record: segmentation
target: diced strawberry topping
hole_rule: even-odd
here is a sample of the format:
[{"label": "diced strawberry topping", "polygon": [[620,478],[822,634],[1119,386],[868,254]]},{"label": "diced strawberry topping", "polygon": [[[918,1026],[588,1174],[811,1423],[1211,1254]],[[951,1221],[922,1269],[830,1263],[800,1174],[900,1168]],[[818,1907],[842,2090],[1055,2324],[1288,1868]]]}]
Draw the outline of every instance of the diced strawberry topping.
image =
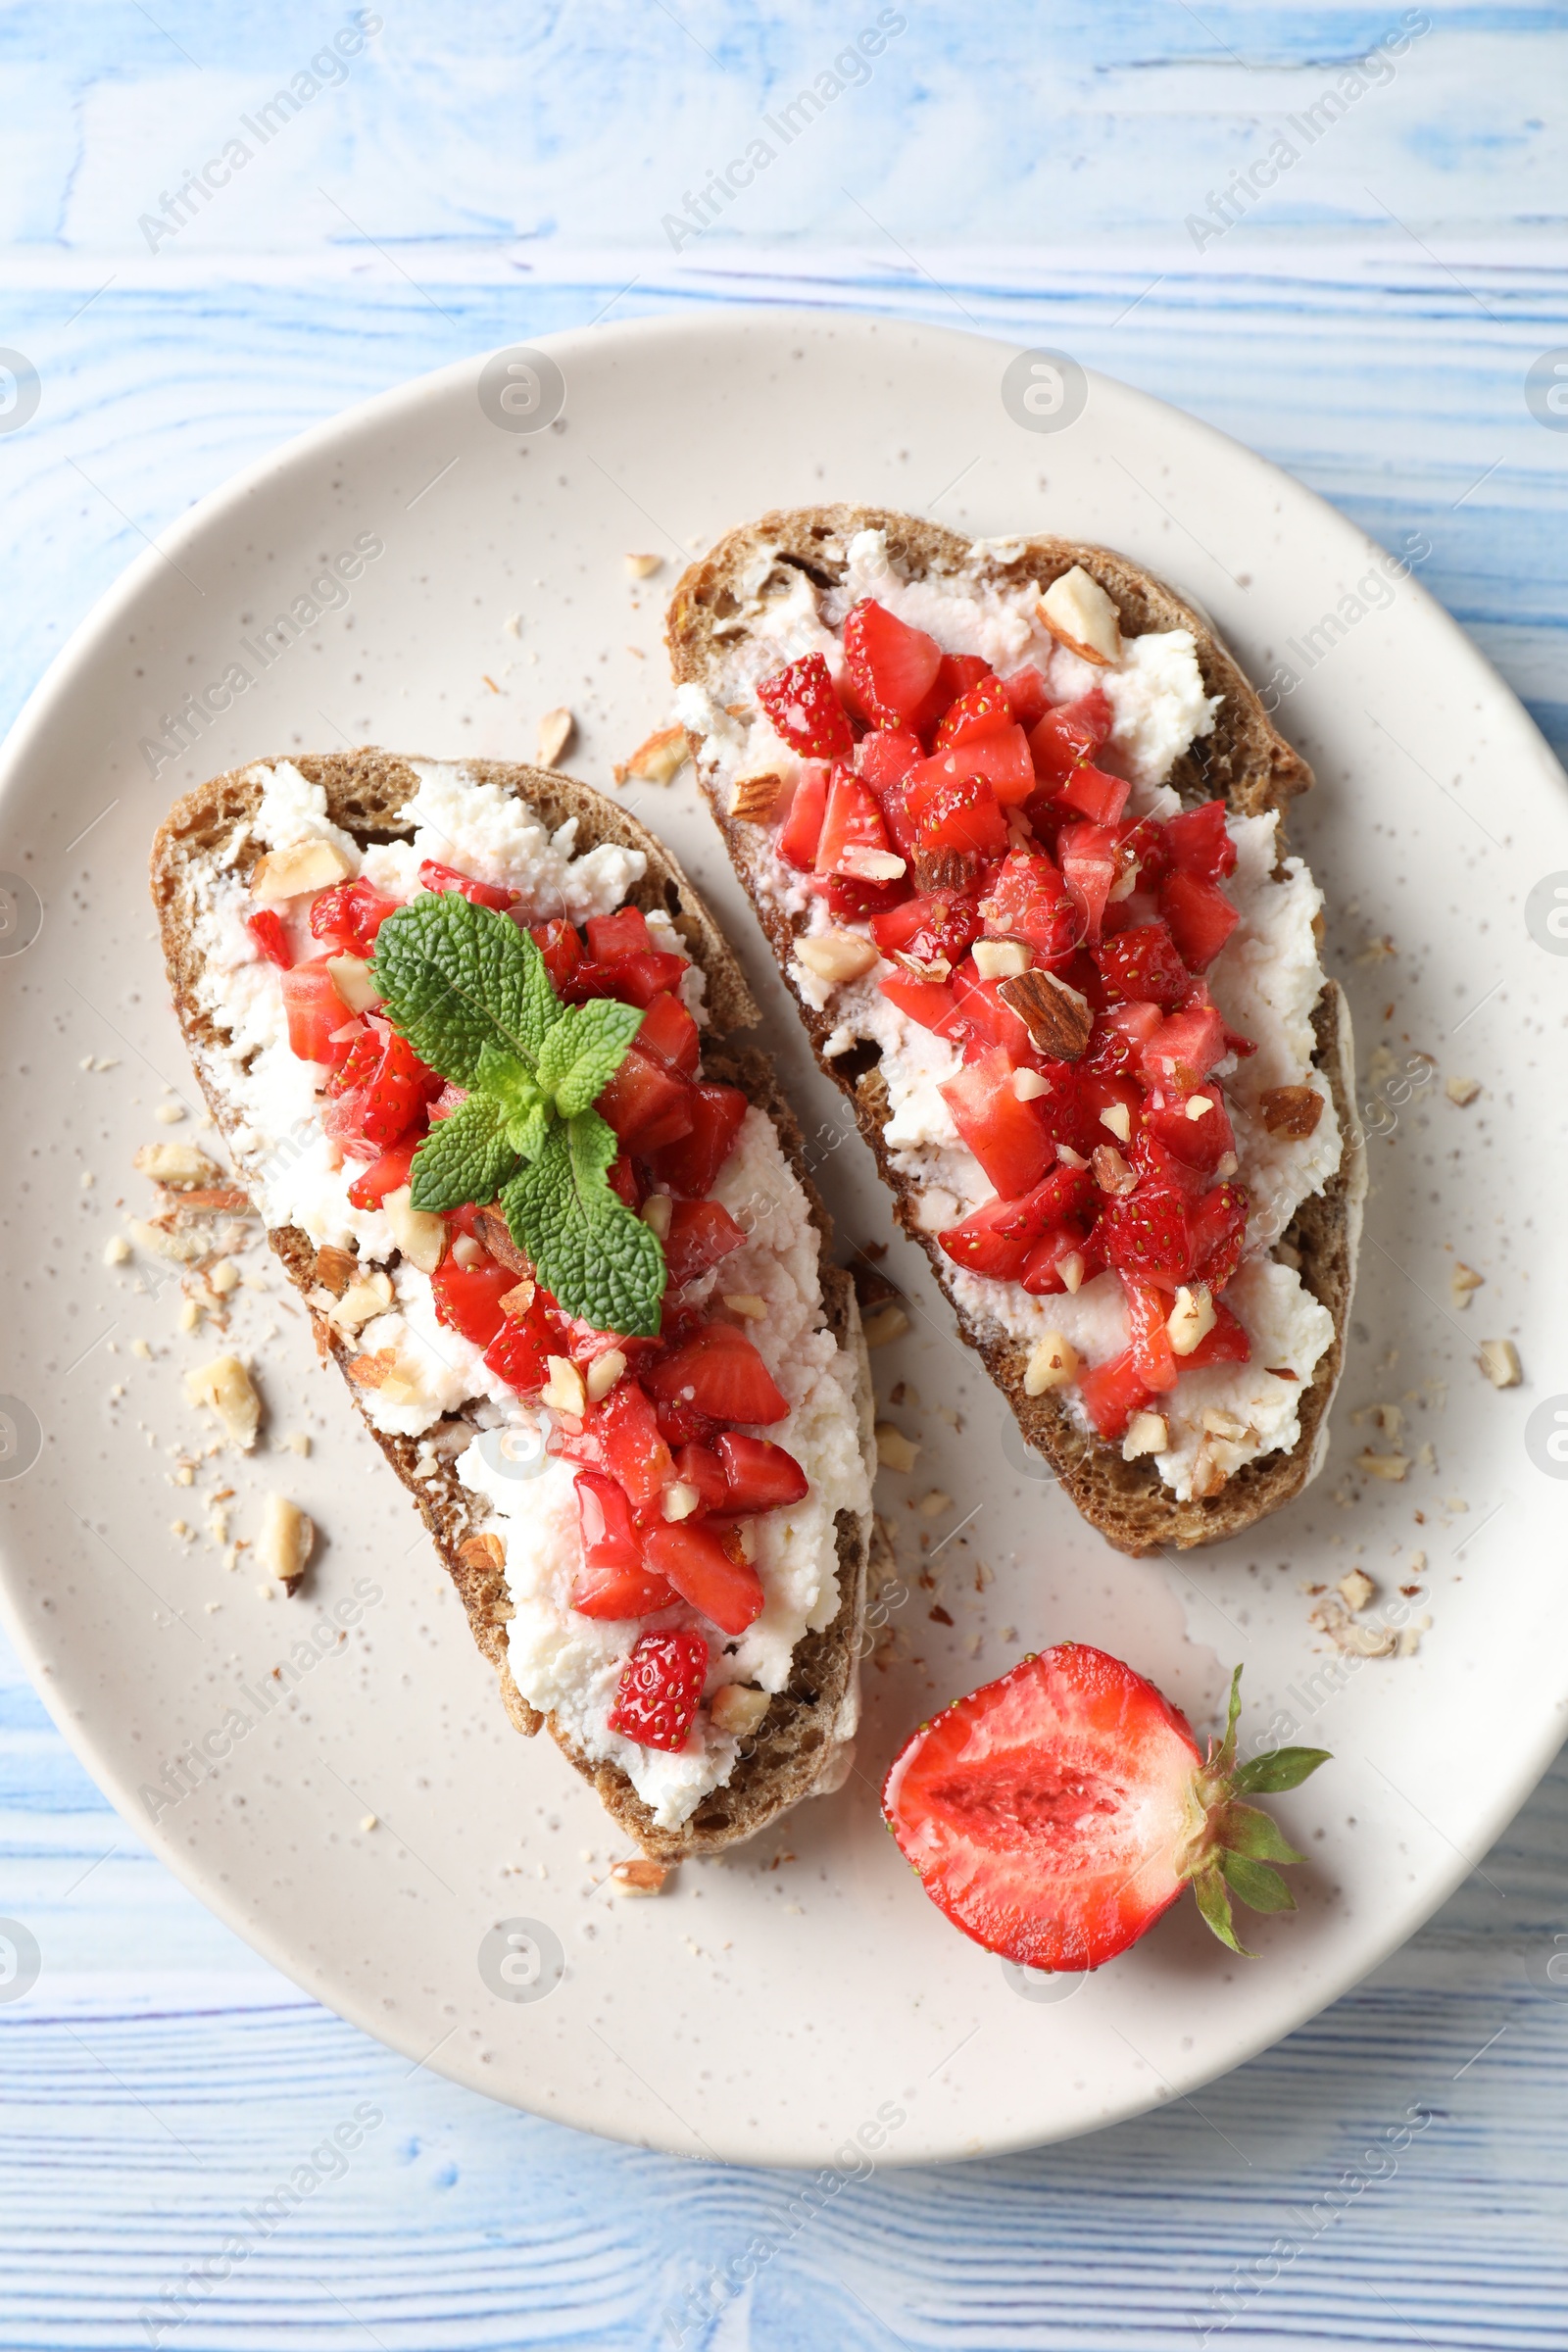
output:
[{"label": "diced strawberry topping", "polygon": [[522,1319],[505,1316],[482,1358],[489,1369],[520,1395],[536,1396],[548,1380],[548,1354],[559,1351],[560,1342],[550,1325],[542,1299],[538,1295]]},{"label": "diced strawberry topping", "polygon": [[335,1049],[332,1039],[355,1019],[338,994],[324,957],[296,965],[282,973],[281,986],[290,1049],[297,1057],[333,1067],[346,1058],[352,1039]]},{"label": "diced strawberry topping", "polygon": [[1132,1415],[1149,1405],[1153,1395],[1144,1383],[1130,1348],[1083,1372],[1080,1382],[1080,1400],[1091,1424],[1101,1438],[1111,1442],[1123,1438]]},{"label": "diced strawberry topping", "polygon": [[293,958],[282,919],[273,908],[262,908],[245,917],[245,926],[265,958],[285,971],[291,967]]},{"label": "diced strawberry topping", "polygon": [[682,1077],[695,1078],[700,1058],[700,1033],[693,1015],[678,996],[668,991],[656,994],[636,1034],[637,1051]]},{"label": "diced strawberry topping", "polygon": [[692,1340],[653,1365],[646,1383],[653,1397],[684,1402],[716,1421],[764,1427],[787,1417],[790,1408],[756,1348],[739,1332],[724,1324],[712,1323],[704,1327]]},{"label": "diced strawberry topping", "polygon": [[744,1244],[747,1236],[725,1208],[710,1199],[672,1200],[668,1228],[663,1243],[668,1289],[672,1292],[699,1278]]},{"label": "diced strawberry topping", "polygon": [[1001,733],[1016,722],[1004,682],[990,674],[964,692],[949,707],[937,729],[934,748],[939,751]]},{"label": "diced strawberry topping", "polygon": [[529,926],[529,934],[541,951],[552,984],[560,996],[565,994],[582,959],[581,943],[574,925],[564,919],[558,918],[545,923]]},{"label": "diced strawberry topping", "polygon": [[591,1415],[591,1426],[604,1467],[628,1495],[634,1512],[640,1515],[658,1512],[664,1489],[674,1480],[673,1453],[659,1426],[649,1392],[635,1379],[629,1377],[619,1382]]},{"label": "diced strawberry topping", "polygon": [[734,1087],[703,1082],[689,1089],[690,1130],[678,1140],[651,1152],[651,1163],[655,1176],[673,1191],[694,1199],[710,1195],[720,1170],[734,1145],[748,1107],[746,1095]]},{"label": "diced strawberry topping", "polygon": [[1227,1050],[1225,1023],[1212,1005],[1200,1000],[1168,1016],[1142,1046],[1142,1064],[1149,1085],[1187,1096],[1199,1088]]},{"label": "diced strawberry topping", "polygon": [[1017,1280],[1041,1240],[1065,1219],[1093,1207],[1094,1188],[1089,1172],[1059,1166],[1023,1197],[987,1202],[956,1226],[938,1234],[939,1246],[954,1262],[969,1271],[1005,1280]]},{"label": "diced strawberry topping", "polygon": [[878,982],[879,991],[902,1012],[921,1026],[950,1039],[961,1033],[962,1025],[952,985],[946,982],[919,981],[895,971],[881,976]]},{"label": "diced strawberry topping", "polygon": [[583,1567],[574,1581],[570,1604],[577,1612],[599,1620],[621,1621],[647,1615],[674,1604],[677,1595],[664,1579],[644,1566],[640,1537],[633,1523],[626,1494],[612,1481],[589,1472],[579,1472],[574,1481],[583,1546]]},{"label": "diced strawberry topping", "polygon": [[610,1728],[635,1742],[669,1752],[679,1752],[685,1745],[700,1703],[710,1662],[707,1642],[693,1631],[643,1634],[635,1642],[620,1680],[609,1720]]},{"label": "diced strawberry topping", "polygon": [[1227,826],[1225,804],[1217,798],[1166,820],[1162,828],[1164,852],[1169,865],[1215,883],[1234,872],[1237,861],[1237,848]]},{"label": "diced strawberry topping", "polygon": [[906,624],[873,599],[863,599],[846,616],[843,633],[846,667],[858,700],[877,728],[901,727],[921,708],[936,681],[942,658],[939,647],[929,635]]},{"label": "diced strawberry topping", "polygon": [[900,729],[879,729],[867,733],[857,748],[856,768],[861,780],[880,798],[893,786],[902,783],[908,772],[923,757],[920,739],[910,731]]},{"label": "diced strawberry topping", "polygon": [[1034,1057],[1033,1040],[1026,1024],[1001,995],[1002,984],[996,979],[982,979],[972,961],[965,961],[955,974],[952,985],[956,1009],[968,1032],[964,1059],[975,1059],[995,1046],[1003,1049],[1013,1068],[1030,1064]]},{"label": "diced strawberry topping", "polygon": [[499,911],[506,911],[514,903],[517,894],[509,888],[484,883],[437,860],[427,858],[419,865],[419,882],[424,889],[433,893],[456,891],[475,904]]},{"label": "diced strawberry topping", "polygon": [[778,839],[779,856],[798,870],[812,871],[824,816],[828,787],[828,767],[812,763],[801,769]]},{"label": "diced strawberry topping", "polygon": [[1140,1186],[1136,1192],[1109,1200],[1096,1227],[1096,1240],[1107,1262],[1119,1270],[1170,1290],[1188,1279],[1195,1267],[1195,1248],[1186,1200],[1174,1190]]},{"label": "diced strawberry topping", "polygon": [[507,1320],[502,1302],[521,1282],[516,1272],[486,1257],[478,1264],[464,1266],[449,1251],[431,1276],[437,1318],[482,1349],[490,1345]]},{"label": "diced strawberry topping", "polygon": [[796,1458],[785,1448],[772,1442],[726,1429],[716,1440],[716,1453],[725,1479],[724,1510],[741,1514],[759,1513],[802,1501],[808,1491],[808,1477]]},{"label": "diced strawberry topping", "polygon": [[1027,731],[1037,726],[1050,708],[1049,691],[1044,673],[1032,664],[1026,664],[1003,679],[1002,684],[1006,695],[1011,717]]},{"label": "diced strawberry topping", "polygon": [[694,1089],[686,1079],[641,1053],[634,1042],[594,1105],[628,1151],[645,1157],[691,1135],[694,1124]]},{"label": "diced strawberry topping", "polygon": [[1216,883],[1180,868],[1169,873],[1159,884],[1159,907],[1181,956],[1193,972],[1203,972],[1223,947],[1240,920],[1239,911]]},{"label": "diced strawberry topping", "polygon": [[1076,822],[1063,826],[1057,838],[1056,854],[1064,881],[1076,902],[1081,919],[1081,935],[1092,947],[1100,938],[1104,907],[1122,865],[1120,847],[1115,831],[1108,825]]},{"label": "diced strawberry topping", "polygon": [[1138,1000],[1173,1009],[1184,1002],[1191,988],[1191,976],[1164,922],[1151,922],[1120,931],[1092,952],[1110,999]]},{"label": "diced strawberry topping", "polygon": [[1002,856],[1007,846],[1006,824],[992,783],[976,773],[962,771],[959,754],[948,753],[921,762],[909,772],[905,801],[921,846],[925,850],[972,852],[986,858]]},{"label": "diced strawberry topping", "polygon": [[1114,716],[1109,701],[1098,687],[1078,701],[1050,710],[1030,729],[1029,744],[1037,775],[1051,789],[1064,783],[1074,768],[1093,760],[1109,736]]},{"label": "diced strawberry topping", "polygon": [[666,1579],[680,1596],[730,1638],[742,1635],[760,1613],[765,1601],[762,1586],[755,1568],[742,1557],[735,1557],[715,1534],[703,1525],[690,1521],[651,1524],[644,1533],[644,1558],[650,1568]]},{"label": "diced strawberry topping", "polygon": [[313,936],[335,950],[366,957],[371,954],[381,924],[397,909],[398,902],[379,895],[364,877],[336,884],[318,895],[311,905],[309,926]]},{"label": "diced strawberry topping", "polygon": [[676,1482],[692,1487],[700,1498],[697,1511],[689,1516],[701,1516],[724,1507],[728,1491],[723,1467],[718,1455],[706,1444],[690,1441],[680,1446],[675,1454]]},{"label": "diced strawberry topping", "polygon": [[1225,1154],[1234,1150],[1234,1132],[1218,1088],[1208,1092],[1171,1099],[1150,1097],[1144,1106],[1145,1133],[1172,1158],[1199,1174],[1212,1174]]},{"label": "diced strawberry topping", "polygon": [[814,760],[846,760],[853,754],[854,736],[850,720],[837,694],[824,656],[818,652],[804,657],[758,684],[758,696],[778,736],[798,753]]},{"label": "diced strawberry topping", "polygon": [[1171,1310],[1168,1295],[1156,1286],[1125,1271],[1122,1276],[1134,1369],[1145,1386],[1155,1395],[1175,1388],[1180,1368],[1172,1347],[1167,1323]]},{"label": "diced strawberry topping", "polygon": [[1081,925],[1075,902],[1054,862],[1041,852],[1012,851],[1004,858],[979,906],[989,934],[1022,939],[1040,952],[1041,958],[1051,960],[1070,952]]},{"label": "diced strawberry topping", "polygon": [[654,951],[655,944],[643,911],[634,906],[626,906],[612,913],[591,915],[585,925],[589,955],[596,961],[610,965],[626,957],[646,955]]},{"label": "diced strawberry topping", "polygon": [[368,1083],[359,1126],[366,1140],[383,1150],[397,1141],[422,1112],[426,1103],[440,1091],[443,1081],[418,1058],[410,1044],[395,1032],[388,1029],[377,1067]]},{"label": "diced strawberry topping", "polygon": [[1180,1369],[1200,1369],[1223,1363],[1246,1363],[1251,1359],[1250,1342],[1243,1325],[1223,1300],[1213,1299],[1212,1303],[1215,1323],[1194,1350],[1178,1360]]},{"label": "diced strawberry topping", "polygon": [[859,881],[884,882],[895,879],[894,858],[881,808],[871,790],[847,767],[837,766],[833,769],[813,868],[819,875],[838,874]]},{"label": "diced strawberry topping", "polygon": [[1099,825],[1114,826],[1121,816],[1131,790],[1129,782],[1109,775],[1086,762],[1076,767],[1053,797],[1056,809],[1076,813]]},{"label": "diced strawberry topping", "polygon": [[1012,1086],[1013,1067],[1004,1047],[994,1047],[939,1089],[951,1111],[960,1135],[1000,1196],[1010,1200],[1029,1191],[1042,1177],[1055,1153],[1034,1102],[1020,1102]]},{"label": "diced strawberry topping", "polygon": [[924,739],[931,738],[949,708],[965,692],[990,674],[990,665],[982,657],[943,654],[931,688],[924,702],[908,720],[909,727]]},{"label": "diced strawberry topping", "polygon": [[367,1210],[379,1206],[389,1193],[400,1190],[411,1182],[413,1161],[420,1137],[413,1134],[381,1153],[348,1189],[348,1200],[353,1206]]},{"label": "diced strawberry topping", "polygon": [[1225,1288],[1238,1267],[1245,1246],[1250,1200],[1244,1188],[1227,1181],[1211,1189],[1196,1205],[1191,1216],[1194,1270],[1215,1296]]},{"label": "diced strawberry topping", "polygon": [[894,909],[874,916],[870,923],[871,936],[886,955],[898,950],[923,963],[944,957],[951,963],[958,963],[982,929],[981,915],[972,900],[958,894],[935,893],[911,897]]}]

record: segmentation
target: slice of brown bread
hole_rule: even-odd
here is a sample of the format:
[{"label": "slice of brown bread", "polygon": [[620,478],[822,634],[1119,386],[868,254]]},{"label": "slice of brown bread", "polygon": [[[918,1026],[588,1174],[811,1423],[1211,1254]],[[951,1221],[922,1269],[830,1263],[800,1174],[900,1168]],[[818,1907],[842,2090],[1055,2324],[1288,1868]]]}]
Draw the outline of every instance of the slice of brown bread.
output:
[{"label": "slice of brown bread", "polygon": [[[506,1580],[492,1545],[478,1539],[489,1509],[442,1459],[434,1476],[417,1481],[413,1473],[424,1440],[387,1435],[368,1422],[357,1388],[348,1385],[367,1426],[417,1506],[466,1608],[474,1641],[497,1674],[503,1703],[516,1728],[529,1737],[545,1726],[613,1817],[654,1857],[667,1862],[717,1849],[751,1835],[799,1799],[837,1783],[858,1711],[858,1662],[863,1623],[869,1525],[841,1510],[836,1527],[840,1602],[834,1621],[797,1645],[789,1685],[773,1700],[731,1775],[677,1831],[661,1829],[618,1768],[587,1758],[562,1729],[523,1700],[508,1664]],[[827,1260],[833,1238],[826,1210],[807,1172],[800,1129],[760,1053],[729,1042],[729,1033],[756,1023],[758,1011],[740,967],[684,871],[663,845],[622,808],[570,777],[519,764],[466,762],[476,781],[498,784],[533,808],[551,829],[575,817],[579,853],[607,841],[642,851],[648,869],[628,897],[645,910],[669,913],[709,984],[705,1072],[739,1087],[770,1116],[804,1189],[821,1243],[824,1321],[855,1363],[863,1448],[871,1458],[870,1382],[851,1277]],[[194,919],[198,879],[255,814],[264,790],[253,769],[218,776],[177,803],[155,837],[150,878],[174,1005],[207,1104],[226,1138],[237,1121],[224,1082],[223,1037],[200,1004]],[[309,781],[324,787],[328,816],[362,844],[412,836],[401,815],[418,780],[406,760],[368,747],[349,754],[291,756]],[[300,1228],[271,1230],[269,1238],[296,1287],[308,1298],[318,1286],[317,1250]],[[358,1348],[310,1307],[318,1348],[345,1369]],[[243,880],[261,854],[261,844],[247,839],[227,866]]]},{"label": "slice of brown bread", "polygon": [[[1135,1555],[1203,1544],[1240,1533],[1300,1492],[1327,1452],[1327,1412],[1341,1371],[1365,1188],[1364,1149],[1353,1105],[1353,1057],[1348,1010],[1338,985],[1328,982],[1315,1013],[1315,1061],[1330,1086],[1345,1141],[1340,1169],[1322,1194],[1303,1202],[1275,1250],[1295,1252],[1304,1286],[1331,1311],[1336,1334],[1300,1402],[1298,1443],[1244,1464],[1214,1496],[1181,1502],[1162,1487],[1152,1460],[1134,1461],[1080,1429],[1059,1394],[1024,1395],[1027,1348],[996,1322],[975,1321],[952,1299],[952,1264],[916,1220],[911,1185],[893,1165],[884,1137],[888,1098],[871,1044],[831,1058],[823,1051],[836,1017],[796,999],[819,1064],[846,1095],[894,1197],[899,1223],[921,1245],[970,1345],[1007,1399],[1027,1442],[1048,1459],[1076,1506],[1117,1548]],[[744,611],[774,580],[803,572],[822,591],[838,586],[847,574],[847,544],[860,530],[881,529],[895,568],[910,579],[956,573],[1002,583],[1032,581],[1042,590],[1079,564],[1112,597],[1126,637],[1182,627],[1193,632],[1206,694],[1223,696],[1213,729],[1178,760],[1168,780],[1187,804],[1222,796],[1237,814],[1280,813],[1313,782],[1308,766],[1275,730],[1242,670],[1202,615],[1127,558],[1092,545],[1046,537],[1008,541],[972,564],[972,543],[940,526],[892,511],[840,505],[771,514],[728,534],[676,583],[666,632],[675,682],[713,688]],[[808,918],[789,915],[763,887],[765,833],[721,806],[700,735],[689,735],[697,772],[735,867],[788,980],[795,937]]]}]

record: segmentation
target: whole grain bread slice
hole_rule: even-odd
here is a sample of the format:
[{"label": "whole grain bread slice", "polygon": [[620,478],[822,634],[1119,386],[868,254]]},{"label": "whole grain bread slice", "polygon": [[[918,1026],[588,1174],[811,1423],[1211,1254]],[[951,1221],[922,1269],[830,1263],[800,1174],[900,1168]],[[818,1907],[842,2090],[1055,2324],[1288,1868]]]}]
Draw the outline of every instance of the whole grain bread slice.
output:
[{"label": "whole grain bread slice", "polygon": [[[842,1510],[835,1527],[840,1598],[833,1622],[798,1644],[788,1685],[774,1699],[728,1779],[676,1830],[662,1829],[619,1769],[587,1757],[554,1720],[528,1705],[512,1676],[507,1647],[508,1599],[500,1544],[483,1530],[488,1511],[443,1457],[427,1479],[414,1476],[424,1439],[386,1435],[371,1424],[346,1369],[357,1349],[310,1300],[321,1283],[317,1250],[303,1231],[291,1225],[270,1231],[270,1242],[309,1306],[318,1352],[336,1359],[368,1429],[417,1506],[464,1604],[475,1642],[496,1673],[507,1714],[526,1737],[546,1727],[614,1819],[652,1857],[668,1862],[710,1851],[749,1837],[799,1799],[838,1785],[858,1715],[858,1660],[863,1625],[869,1524]],[[466,763],[476,782],[497,784],[529,806],[552,830],[574,817],[578,852],[609,842],[642,851],[648,867],[628,897],[646,912],[667,912],[708,982],[704,1071],[739,1088],[770,1117],[801,1183],[822,1243],[821,1283],[825,1322],[854,1364],[863,1447],[871,1447],[870,1380],[851,1278],[827,1259],[834,1240],[828,1214],[807,1172],[801,1131],[762,1054],[729,1038],[759,1017],[741,969],[695,888],[668,850],[625,809],[568,776],[528,766],[480,760]],[[263,852],[259,841],[237,838],[255,817],[262,798],[267,759],[211,780],[175,804],[154,840],[150,877],[173,1003],[206,1102],[226,1139],[237,1121],[225,1082],[224,1037],[201,1003],[195,920],[201,876],[220,858],[242,881]],[[310,782],[324,788],[328,817],[364,847],[413,835],[401,815],[419,782],[408,760],[374,748],[344,754],[288,756]]]},{"label": "whole grain bread slice", "polygon": [[[1247,1463],[1213,1495],[1178,1502],[1148,1459],[1132,1462],[1077,1425],[1059,1392],[1028,1397],[1023,1379],[1029,1350],[995,1320],[979,1321],[959,1309],[950,1285],[951,1263],[917,1221],[913,1189],[893,1163],[884,1136],[889,1102],[874,1045],[830,1057],[824,1050],[836,1018],[796,998],[819,1065],[846,1096],[894,1198],[899,1222],[922,1248],[969,1344],[980,1354],[1030,1446],[1046,1457],[1076,1506],[1117,1548],[1134,1555],[1209,1544],[1242,1532],[1294,1496],[1315,1473],[1328,1449],[1327,1413],[1342,1366],[1365,1190],[1364,1148],[1353,1104],[1353,1052],[1346,1000],[1330,980],[1316,1007],[1314,1060],[1330,1087],[1345,1142],[1340,1168],[1323,1193],[1303,1202],[1275,1247],[1332,1314],[1335,1335],[1300,1401],[1298,1442]],[[962,573],[968,580],[1034,583],[1041,591],[1076,564],[1099,581],[1116,605],[1124,637],[1184,627],[1192,632],[1206,695],[1223,697],[1212,729],[1177,760],[1168,781],[1187,805],[1221,796],[1240,816],[1277,812],[1281,844],[1289,803],[1312,784],[1311,769],[1272,725],[1245,673],[1202,615],[1127,557],[1085,543],[1042,536],[978,545],[923,519],[872,507],[834,505],[770,514],[728,534],[683,574],[672,595],[666,632],[675,682],[714,688],[726,651],[756,599],[803,572],[822,592],[844,582],[849,541],[861,530],[882,530],[893,566],[911,579]],[[702,735],[688,730],[697,775],[785,979],[806,915],[790,915],[765,888],[765,833],[725,807]]]}]

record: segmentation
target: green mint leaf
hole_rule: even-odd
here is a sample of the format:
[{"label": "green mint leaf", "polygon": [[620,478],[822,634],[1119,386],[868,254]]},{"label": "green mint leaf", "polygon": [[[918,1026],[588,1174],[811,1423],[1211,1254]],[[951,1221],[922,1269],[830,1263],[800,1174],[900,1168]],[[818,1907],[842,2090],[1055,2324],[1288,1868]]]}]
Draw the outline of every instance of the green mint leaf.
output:
[{"label": "green mint leaf", "polygon": [[554,1101],[562,1116],[567,1120],[588,1109],[620,1065],[644,1015],[640,1009],[612,999],[599,999],[561,1011],[545,1038],[536,1062],[539,1089]]},{"label": "green mint leaf", "polygon": [[655,1234],[610,1188],[605,1176],[619,1148],[612,1130],[592,1110],[582,1110],[569,1121],[552,1126],[540,1156],[506,1185],[501,1203],[514,1239],[534,1265],[539,1279],[566,1312],[622,1336],[657,1336],[665,1278],[664,1256]]},{"label": "green mint leaf", "polygon": [[472,1089],[480,1082],[481,1055],[486,1045],[530,1068],[560,1010],[544,961],[534,941],[506,915],[474,904],[456,892],[422,895],[387,918],[377,936],[371,967],[373,983],[383,997],[388,1017],[423,1061],[457,1084]]},{"label": "green mint leaf", "polygon": [[1296,1788],[1331,1757],[1331,1751],[1298,1746],[1282,1748],[1253,1757],[1235,1773],[1233,1785],[1238,1793],[1252,1794],[1277,1793]]},{"label": "green mint leaf", "polygon": [[535,1161],[544,1153],[550,1134],[558,1123],[548,1103],[541,1099],[507,1119],[506,1128],[507,1139],[519,1159],[526,1163]]},{"label": "green mint leaf", "polygon": [[1296,1899],[1280,1873],[1268,1863],[1222,1849],[1217,1854],[1218,1866],[1232,1891],[1249,1908],[1261,1914],[1297,1909]]},{"label": "green mint leaf", "polygon": [[472,1095],[453,1112],[433,1125],[415,1152],[411,1175],[411,1206],[435,1213],[470,1202],[489,1203],[516,1171],[518,1156],[506,1136],[504,1114],[485,1095]]}]

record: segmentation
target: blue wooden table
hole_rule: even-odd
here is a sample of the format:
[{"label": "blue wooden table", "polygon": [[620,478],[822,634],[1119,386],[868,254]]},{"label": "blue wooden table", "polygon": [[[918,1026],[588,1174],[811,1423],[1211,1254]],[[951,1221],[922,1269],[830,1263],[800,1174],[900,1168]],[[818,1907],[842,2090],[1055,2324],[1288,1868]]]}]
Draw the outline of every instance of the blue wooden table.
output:
[{"label": "blue wooden table", "polygon": [[[1433,546],[1423,576],[1521,694],[1560,753],[1568,748],[1568,374],[1564,125],[1568,11],[1547,5],[1277,8],[1135,0],[877,6],[382,7],[36,0],[0,14],[5,264],[0,428],[8,626],[0,646],[0,708],[9,719],[77,617],[158,528],[239,465],[349,402],[466,353],[603,318],[683,306],[802,300],[931,318],[1073,355],[1200,414],[1288,466],[1390,546],[1419,530]],[[485,2103],[389,2055],[307,2000],[204,1913],[111,1812],[0,1648],[0,1909],[37,1938],[44,1974],[25,2001],[0,2000],[0,2346],[656,2347],[752,2240],[751,2275],[683,2339],[717,2348],[1063,2347],[1446,2345],[1505,2350],[1568,2344],[1568,1773],[1558,1766],[1479,1875],[1374,1979],[1277,2049],[1193,2101],[1041,2156],[852,2180],[802,2225],[791,2179],[707,2170],[595,2141]],[[358,2145],[333,2153],[334,2128],[357,2117]]]}]

